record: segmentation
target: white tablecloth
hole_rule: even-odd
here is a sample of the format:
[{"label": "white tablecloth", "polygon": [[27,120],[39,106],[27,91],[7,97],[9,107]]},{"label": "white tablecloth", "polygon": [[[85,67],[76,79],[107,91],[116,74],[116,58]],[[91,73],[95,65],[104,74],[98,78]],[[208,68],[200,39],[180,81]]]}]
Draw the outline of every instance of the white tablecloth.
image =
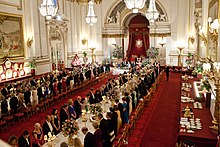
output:
[{"label": "white tablecloth", "polygon": [[115,68],[110,69],[112,70],[112,74],[115,75],[123,74],[124,72],[128,72],[130,70],[128,69],[123,69]]},{"label": "white tablecloth", "polygon": [[[85,135],[82,133],[81,129],[86,126],[88,128],[89,132],[94,133],[95,131],[95,130],[92,125],[92,122],[90,120],[91,117],[95,115],[90,113],[89,114],[87,113],[86,115],[88,119],[87,122],[82,122],[82,118],[80,118],[76,120],[79,126],[79,130],[77,136],[80,140],[83,145],[84,143],[84,139]],[[61,133],[59,133],[56,137],[56,138],[53,142],[53,147],[60,147],[60,145],[63,141],[64,142],[68,143],[68,137],[64,137],[64,136],[61,131]],[[104,114],[103,113],[104,118],[106,116],[106,112],[109,111],[110,105],[111,107],[111,102],[107,101],[109,102],[107,103],[102,102],[102,107]],[[44,147],[48,147],[48,144],[46,143],[42,146]]]}]

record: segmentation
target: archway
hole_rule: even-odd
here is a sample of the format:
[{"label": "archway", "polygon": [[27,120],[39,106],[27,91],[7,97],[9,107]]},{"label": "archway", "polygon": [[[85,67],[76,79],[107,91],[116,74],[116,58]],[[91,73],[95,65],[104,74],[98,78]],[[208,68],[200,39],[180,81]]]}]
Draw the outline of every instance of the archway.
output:
[{"label": "archway", "polygon": [[143,56],[146,57],[146,51],[149,47],[150,46],[149,39],[149,21],[145,18],[147,17],[140,15],[142,14],[138,14],[130,20],[129,27],[129,43],[127,53],[127,58],[130,62],[131,58],[138,58]]}]

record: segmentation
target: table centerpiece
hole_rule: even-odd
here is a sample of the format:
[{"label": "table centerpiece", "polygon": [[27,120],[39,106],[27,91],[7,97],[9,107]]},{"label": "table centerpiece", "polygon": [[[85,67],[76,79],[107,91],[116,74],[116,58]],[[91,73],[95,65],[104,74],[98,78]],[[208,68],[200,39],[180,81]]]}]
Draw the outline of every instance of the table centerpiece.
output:
[{"label": "table centerpiece", "polygon": [[79,129],[78,123],[74,120],[73,119],[69,119],[65,121],[62,126],[62,132],[65,137],[69,136],[68,137],[68,144],[69,146],[73,146],[74,141],[73,140],[73,136],[77,134]]}]

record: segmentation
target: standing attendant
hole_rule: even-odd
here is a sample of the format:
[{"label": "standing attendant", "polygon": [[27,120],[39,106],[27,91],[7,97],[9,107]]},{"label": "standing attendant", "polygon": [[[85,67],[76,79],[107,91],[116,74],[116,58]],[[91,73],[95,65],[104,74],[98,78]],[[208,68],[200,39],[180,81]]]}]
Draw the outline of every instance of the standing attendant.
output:
[{"label": "standing attendant", "polygon": [[166,77],[166,81],[170,80],[169,79],[169,70],[170,70],[169,66],[166,66],[165,69]]}]

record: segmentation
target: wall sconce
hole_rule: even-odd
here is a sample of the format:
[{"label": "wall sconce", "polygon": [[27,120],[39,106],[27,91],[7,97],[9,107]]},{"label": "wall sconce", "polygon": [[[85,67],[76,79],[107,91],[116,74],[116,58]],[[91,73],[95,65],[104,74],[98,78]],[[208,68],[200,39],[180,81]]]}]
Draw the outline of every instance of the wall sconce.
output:
[{"label": "wall sconce", "polygon": [[30,48],[31,48],[31,47],[33,43],[33,36],[32,38],[28,38],[27,43],[27,47]]},{"label": "wall sconce", "polygon": [[191,36],[187,39],[192,43],[190,44],[194,44],[195,40],[196,39],[192,36]]},{"label": "wall sconce", "polygon": [[203,41],[206,46],[207,46],[207,34],[205,30],[207,30],[205,28],[200,26],[199,31],[199,36],[202,41]]},{"label": "wall sconce", "polygon": [[83,45],[87,44],[87,40],[85,39],[83,39],[82,42]]},{"label": "wall sconce", "polygon": [[209,29],[208,29],[211,36],[211,39],[216,42],[218,39],[218,30],[219,24],[218,19],[216,19],[212,21],[212,19],[210,16],[208,19],[208,25]]},{"label": "wall sconce", "polygon": [[164,45],[166,45],[166,40],[163,39],[163,35],[160,43],[159,41],[159,46],[160,44],[163,48]]}]

